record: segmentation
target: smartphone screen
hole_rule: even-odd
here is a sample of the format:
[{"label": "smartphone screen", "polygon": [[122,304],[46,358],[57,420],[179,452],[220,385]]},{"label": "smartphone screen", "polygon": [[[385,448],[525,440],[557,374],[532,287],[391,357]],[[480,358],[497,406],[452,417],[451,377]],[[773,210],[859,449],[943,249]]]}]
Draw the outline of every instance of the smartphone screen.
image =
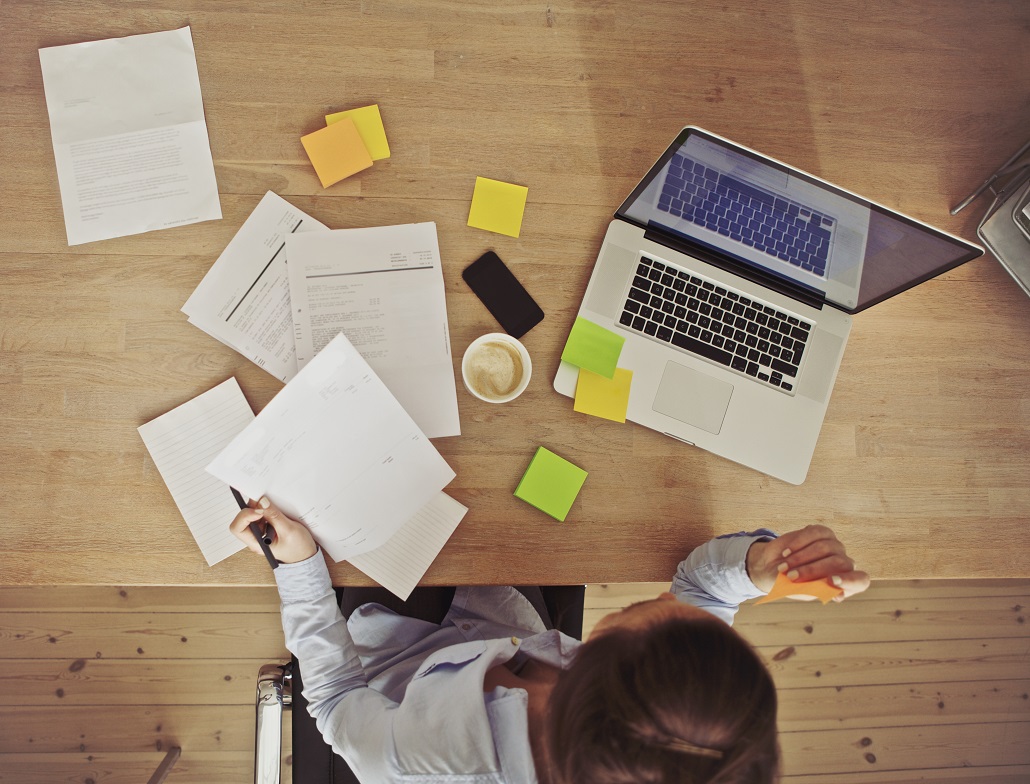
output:
[{"label": "smartphone screen", "polygon": [[491,250],[463,270],[462,277],[508,334],[519,339],[544,318],[544,313],[499,257]]}]

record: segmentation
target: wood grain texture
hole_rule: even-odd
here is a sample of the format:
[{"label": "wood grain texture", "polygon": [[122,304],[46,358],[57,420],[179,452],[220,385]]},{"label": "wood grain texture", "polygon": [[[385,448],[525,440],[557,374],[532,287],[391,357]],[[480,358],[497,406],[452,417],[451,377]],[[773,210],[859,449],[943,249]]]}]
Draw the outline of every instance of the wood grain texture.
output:
[{"label": "wood grain texture", "polygon": [[[981,204],[952,219],[947,211],[1021,144],[1030,123],[1030,71],[1019,64],[1030,18],[1025,2],[869,2],[851,7],[800,0],[748,4],[563,0],[547,3],[423,0],[340,2],[151,2],[5,0],[0,7],[0,190],[5,208],[0,214],[0,503],[7,553],[0,583],[11,585],[271,585],[265,562],[246,553],[208,569],[136,433],[137,426],[235,374],[256,411],[282,387],[277,380],[189,325],[179,308],[266,190],[272,189],[334,229],[426,220],[438,223],[455,365],[467,343],[496,324],[460,279],[460,270],[489,247],[498,251],[548,314],[525,339],[537,370],[526,394],[510,406],[480,404],[457,386],[463,435],[436,443],[458,474],[449,491],[471,510],[424,580],[429,584],[665,581],[685,553],[714,534],[765,524],[783,531],[813,520],[834,526],[863,567],[879,578],[1030,576],[1030,553],[1019,542],[1030,518],[1030,304],[1001,267],[985,256],[857,317],[807,482],[795,488],[642,429],[583,417],[551,389],[551,380],[608,220],[621,201],[683,124],[701,125],[953,232],[972,238]],[[192,27],[224,219],[75,247],[66,245],[37,48],[185,26]],[[328,111],[379,103],[394,154],[373,168],[324,191],[298,143]],[[541,444],[590,471],[567,522],[559,525],[511,496],[531,454]],[[469,229],[464,223],[477,174],[526,185],[530,193],[520,239]],[[347,564],[332,568],[339,585],[369,582]]]}]

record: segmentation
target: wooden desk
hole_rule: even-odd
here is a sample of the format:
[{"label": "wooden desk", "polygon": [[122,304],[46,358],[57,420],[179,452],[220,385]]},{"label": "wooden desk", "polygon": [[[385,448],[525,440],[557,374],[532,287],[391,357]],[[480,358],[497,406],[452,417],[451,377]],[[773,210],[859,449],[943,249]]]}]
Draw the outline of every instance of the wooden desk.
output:
[{"label": "wooden desk", "polygon": [[[852,10],[820,2],[749,4],[662,2],[449,3],[426,0],[350,3],[213,2],[163,4],[5,2],[0,7],[0,195],[0,463],[0,515],[6,551],[0,582],[11,584],[253,584],[271,582],[264,559],[244,553],[208,569],[136,433],[137,426],[235,374],[256,411],[278,391],[281,383],[190,325],[178,310],[264,192],[270,188],[334,228],[436,220],[444,264],[455,367],[466,344],[496,324],[460,279],[460,270],[486,249],[495,248],[538,299],[548,317],[524,339],[535,360],[529,391],[511,406],[479,404],[458,385],[463,436],[436,442],[458,474],[449,491],[471,511],[426,578],[432,583],[665,580],[688,549],[715,534],[764,524],[783,531],[814,520],[832,525],[876,578],[1027,576],[1030,568],[1024,537],[1030,516],[1030,303],[992,257],[982,258],[858,316],[807,482],[795,488],[640,428],[580,416],[550,387],[560,351],[612,212],[683,124],[696,123],[971,239],[981,203],[952,220],[947,211],[1025,140],[1030,121],[1025,45],[1030,12],[1024,2],[866,2]],[[70,248],[66,242],[36,48],[186,26],[192,26],[224,219]],[[298,142],[328,111],[379,102],[394,156],[327,190],[322,190]],[[567,522],[559,525],[511,495],[536,446],[545,445],[591,472]],[[465,226],[476,174],[529,186],[529,202],[519,240]],[[339,582],[365,581],[344,563],[333,570]]]}]

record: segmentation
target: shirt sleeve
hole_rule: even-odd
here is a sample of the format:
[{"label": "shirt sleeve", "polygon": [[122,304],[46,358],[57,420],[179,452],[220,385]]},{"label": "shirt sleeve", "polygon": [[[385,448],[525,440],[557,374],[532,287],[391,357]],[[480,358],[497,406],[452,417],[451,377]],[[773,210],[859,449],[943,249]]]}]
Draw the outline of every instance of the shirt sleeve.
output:
[{"label": "shirt sleeve", "polygon": [[[391,739],[390,714],[398,705],[367,685],[367,678],[344,618],[339,608],[323,555],[321,550],[307,560],[291,564],[281,564],[274,572],[281,600],[281,614],[287,647],[300,662],[305,696],[308,701],[308,709],[325,739],[348,763],[375,777],[379,774],[386,775],[386,769],[378,770],[390,756],[388,749]],[[358,719],[346,722],[347,716]]]},{"label": "shirt sleeve", "polygon": [[768,541],[777,538],[777,534],[765,528],[750,532],[739,532],[718,537],[697,548],[678,566],[670,590],[678,599],[703,609],[731,625],[741,602],[766,595],[753,584],[747,573],[746,556],[751,545],[757,541]]}]

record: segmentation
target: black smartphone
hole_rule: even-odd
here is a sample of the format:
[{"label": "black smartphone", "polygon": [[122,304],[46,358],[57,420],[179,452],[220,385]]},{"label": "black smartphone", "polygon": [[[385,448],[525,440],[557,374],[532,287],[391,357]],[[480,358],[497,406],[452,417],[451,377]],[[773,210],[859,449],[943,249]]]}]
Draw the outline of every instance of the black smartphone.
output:
[{"label": "black smartphone", "polygon": [[488,251],[464,270],[461,276],[507,333],[516,338],[520,338],[543,319],[544,313],[531,296],[494,251]]}]

